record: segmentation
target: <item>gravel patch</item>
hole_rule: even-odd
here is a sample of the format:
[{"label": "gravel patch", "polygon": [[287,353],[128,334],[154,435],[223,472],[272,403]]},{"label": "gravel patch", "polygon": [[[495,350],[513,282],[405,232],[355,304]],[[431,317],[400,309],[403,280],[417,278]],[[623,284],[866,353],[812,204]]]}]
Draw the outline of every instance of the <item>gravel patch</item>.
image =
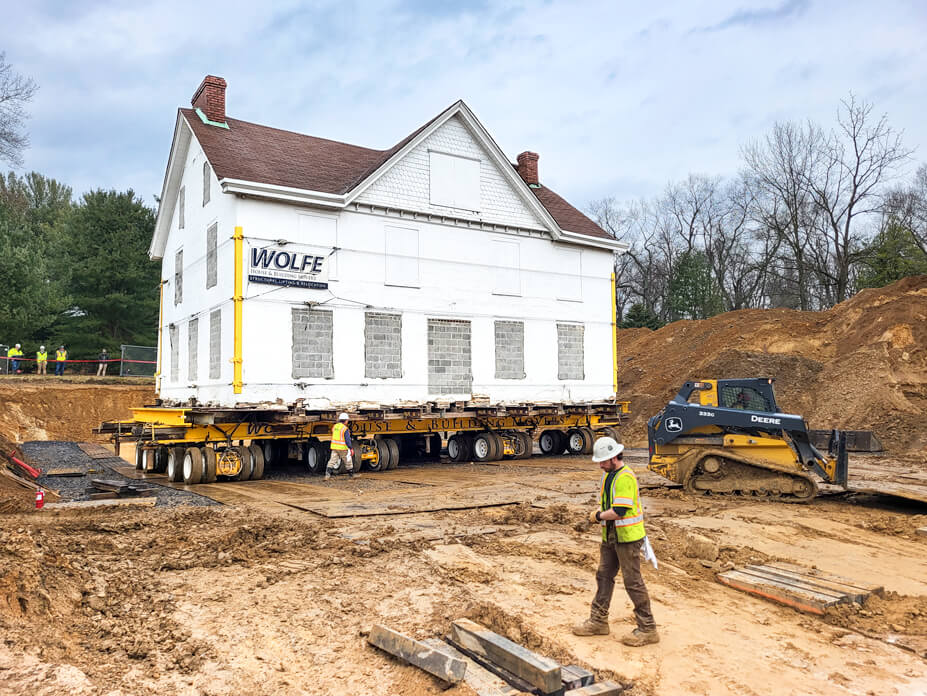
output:
[{"label": "gravel patch", "polygon": [[179,490],[164,486],[150,480],[138,481],[128,479],[112,467],[126,465],[125,461],[117,457],[94,459],[81,450],[77,443],[61,441],[33,441],[22,444],[22,451],[43,470],[66,468],[78,469],[85,472],[85,476],[48,476],[43,473],[37,480],[37,484],[47,489],[56,491],[60,494],[62,502],[90,500],[91,478],[124,481],[128,483],[158,489],[156,507],[171,507],[183,505],[196,506],[212,506],[221,504],[213,500],[189,491]]}]

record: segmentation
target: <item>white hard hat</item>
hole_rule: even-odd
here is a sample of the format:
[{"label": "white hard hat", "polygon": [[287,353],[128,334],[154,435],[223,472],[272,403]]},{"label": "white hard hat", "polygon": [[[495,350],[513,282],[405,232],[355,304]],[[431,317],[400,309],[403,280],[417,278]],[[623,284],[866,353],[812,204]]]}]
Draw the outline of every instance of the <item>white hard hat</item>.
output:
[{"label": "white hard hat", "polygon": [[17,349],[21,347],[19,343],[16,343],[15,345],[15,349],[16,347]]},{"label": "white hard hat", "polygon": [[596,463],[603,462],[621,454],[624,449],[624,445],[616,442],[612,437],[602,437],[594,442],[592,461]]},{"label": "white hard hat", "polygon": [[40,351],[44,351],[45,350],[45,346],[43,345],[41,346],[40,347]]},{"label": "white hard hat", "polygon": [[345,421],[349,420],[349,415],[345,412],[343,412],[339,415],[338,420],[341,421]]}]

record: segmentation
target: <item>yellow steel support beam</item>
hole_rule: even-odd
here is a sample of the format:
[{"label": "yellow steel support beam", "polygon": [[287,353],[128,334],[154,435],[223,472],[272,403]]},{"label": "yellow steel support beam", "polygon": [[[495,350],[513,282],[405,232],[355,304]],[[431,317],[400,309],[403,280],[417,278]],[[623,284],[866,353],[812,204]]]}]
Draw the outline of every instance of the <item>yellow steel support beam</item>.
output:
[{"label": "yellow steel support beam", "polygon": [[611,275],[611,306],[612,310],[611,317],[612,348],[613,364],[613,390],[614,398],[617,399],[618,387],[618,359],[617,336],[617,309],[616,286],[616,277],[614,271]]},{"label": "yellow steel support beam", "polygon": [[242,314],[243,292],[243,231],[241,226],[235,226],[234,231],[234,293],[233,297],[234,311],[234,330],[233,367],[233,394],[242,394]]}]

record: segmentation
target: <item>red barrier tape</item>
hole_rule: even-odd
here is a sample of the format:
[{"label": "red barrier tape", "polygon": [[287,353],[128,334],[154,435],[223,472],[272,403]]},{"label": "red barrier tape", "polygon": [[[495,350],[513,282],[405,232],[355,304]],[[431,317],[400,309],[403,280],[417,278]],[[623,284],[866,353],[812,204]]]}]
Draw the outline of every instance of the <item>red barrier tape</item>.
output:
[{"label": "red barrier tape", "polygon": [[[158,361],[150,361],[122,359],[91,360],[89,359],[69,359],[62,361],[68,364],[73,363],[101,363],[99,362],[110,363],[122,362],[131,363],[154,364]],[[21,357],[0,357],[0,359],[7,360],[14,360],[26,362],[37,362],[38,359]],[[60,362],[50,358],[47,362],[51,363]]]}]

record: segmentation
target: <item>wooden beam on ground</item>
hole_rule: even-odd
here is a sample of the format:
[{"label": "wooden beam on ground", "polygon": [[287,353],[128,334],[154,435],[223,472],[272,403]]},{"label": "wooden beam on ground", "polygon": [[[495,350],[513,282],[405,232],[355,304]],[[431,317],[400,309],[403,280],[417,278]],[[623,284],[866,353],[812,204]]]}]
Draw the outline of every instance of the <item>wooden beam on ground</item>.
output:
[{"label": "wooden beam on ground", "polygon": [[45,476],[74,477],[83,476],[87,473],[83,469],[73,468],[60,468],[58,469],[52,469],[45,472]]},{"label": "wooden beam on ground", "polygon": [[451,684],[456,684],[464,678],[467,666],[465,662],[442,651],[424,644],[416,640],[381,625],[375,625],[368,636],[369,643]]},{"label": "wooden beam on ground", "polygon": [[48,503],[44,505],[44,509],[54,509],[58,510],[71,509],[82,509],[106,507],[119,507],[123,506],[138,507],[147,507],[154,506],[157,501],[156,496],[146,497],[121,498],[106,500],[72,501],[68,502]]},{"label": "wooden beam on ground", "polygon": [[921,527],[916,530],[916,535],[924,536],[927,537],[927,527]]},{"label": "wooden beam on ground", "polygon": [[561,667],[563,684],[565,691],[574,690],[592,684],[595,680],[595,675],[590,671],[575,665]]},{"label": "wooden beam on ground", "polygon": [[595,683],[576,689],[570,690],[565,692],[564,696],[618,696],[624,691],[620,685],[610,681],[603,682]]},{"label": "wooden beam on ground", "polygon": [[775,601],[805,612],[823,615],[828,607],[843,603],[861,602],[873,592],[881,592],[881,587],[869,586],[815,570],[779,563],[766,566],[753,565],[737,568],[718,574],[718,580],[731,587]]},{"label": "wooden beam on ground", "polygon": [[561,667],[557,662],[537,654],[499,635],[468,619],[460,619],[453,622],[451,631],[453,642],[499,665],[538,689],[544,694],[562,694],[562,676]]},{"label": "wooden beam on ground", "polygon": [[524,692],[511,686],[500,677],[494,674],[475,661],[447,643],[436,638],[422,640],[423,645],[439,650],[464,661],[466,665],[464,680],[479,696],[517,696]]},{"label": "wooden beam on ground", "polygon": [[112,451],[100,444],[88,442],[78,443],[78,447],[91,458],[94,459],[110,458],[115,456]]}]

